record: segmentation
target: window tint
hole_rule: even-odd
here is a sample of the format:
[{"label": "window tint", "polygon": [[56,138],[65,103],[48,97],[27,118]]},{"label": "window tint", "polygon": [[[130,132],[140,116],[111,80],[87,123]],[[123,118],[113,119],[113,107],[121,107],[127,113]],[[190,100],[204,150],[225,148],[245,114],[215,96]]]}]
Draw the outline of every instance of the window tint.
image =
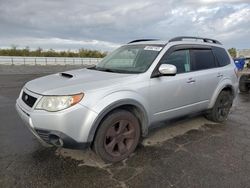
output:
[{"label": "window tint", "polygon": [[194,49],[196,50],[192,50],[192,70],[199,70],[208,69],[216,67],[215,58],[211,50],[209,49]]},{"label": "window tint", "polygon": [[164,56],[161,61],[161,64],[170,64],[175,65],[177,69],[177,73],[182,73],[191,71],[190,70],[190,59],[189,50],[178,50],[173,52],[167,57]]},{"label": "window tint", "polygon": [[218,63],[220,67],[225,66],[229,64],[230,64],[230,58],[228,56],[227,51],[226,53],[225,49],[217,47],[213,47],[213,52],[215,55],[217,59]]}]

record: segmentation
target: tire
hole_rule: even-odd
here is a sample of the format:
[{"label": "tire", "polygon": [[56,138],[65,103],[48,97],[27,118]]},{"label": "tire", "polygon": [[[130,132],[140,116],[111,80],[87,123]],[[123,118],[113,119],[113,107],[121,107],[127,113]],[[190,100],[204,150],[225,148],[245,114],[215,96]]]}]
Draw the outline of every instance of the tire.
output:
[{"label": "tire", "polygon": [[108,115],[101,123],[97,132],[94,142],[93,146],[96,153],[105,162],[112,163],[116,162],[121,161],[126,158],[133,153],[137,146],[140,138],[140,125],[138,120],[130,111],[122,110],[117,110]]},{"label": "tire", "polygon": [[205,115],[207,119],[212,121],[220,123],[226,120],[228,116],[230,109],[232,106],[233,101],[233,97],[231,93],[227,91],[222,91],[217,98],[217,99],[213,107],[213,108],[208,111],[207,111],[206,115]]},{"label": "tire", "polygon": [[246,81],[247,79],[248,81],[248,76],[247,75],[243,75],[240,77],[239,84],[239,89],[241,93],[247,93],[248,92],[250,88],[248,88]]}]

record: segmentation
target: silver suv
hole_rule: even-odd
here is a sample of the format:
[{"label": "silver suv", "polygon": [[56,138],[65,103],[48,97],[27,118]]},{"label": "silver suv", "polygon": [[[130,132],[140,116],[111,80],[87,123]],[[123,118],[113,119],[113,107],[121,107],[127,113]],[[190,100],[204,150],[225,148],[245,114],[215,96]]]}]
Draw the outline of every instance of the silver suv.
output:
[{"label": "silver suv", "polygon": [[234,64],[228,53],[217,40],[204,38],[190,37],[176,37],[166,42],[149,39],[133,41],[119,48],[110,54],[94,67],[64,72],[47,76],[30,81],[24,86],[16,103],[16,108],[19,114],[31,131],[43,144],[82,149],[91,146],[102,159],[107,162],[114,162],[122,160],[129,156],[135,149],[141,137],[146,136],[149,128],[162,121],[196,112],[203,112],[208,119],[217,122],[223,122],[227,117],[238,88],[238,80]]}]

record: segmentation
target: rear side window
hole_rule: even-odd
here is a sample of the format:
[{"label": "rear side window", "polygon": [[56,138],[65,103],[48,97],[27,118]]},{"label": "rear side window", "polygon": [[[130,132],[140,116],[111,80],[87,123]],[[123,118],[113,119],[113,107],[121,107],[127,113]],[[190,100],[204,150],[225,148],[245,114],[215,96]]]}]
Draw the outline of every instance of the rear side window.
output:
[{"label": "rear side window", "polygon": [[208,49],[193,49],[195,50],[191,50],[192,56],[192,70],[194,71],[208,69],[216,67],[215,57],[214,56],[212,52],[212,50]]},{"label": "rear side window", "polygon": [[229,64],[230,64],[230,59],[226,51],[225,50],[225,49],[217,47],[213,47],[213,49],[212,49],[214,54],[215,54],[217,60],[220,67],[225,66]]},{"label": "rear side window", "polygon": [[189,50],[178,50],[173,52],[168,56],[163,56],[160,63],[163,64],[170,64],[175,65],[177,69],[177,73],[182,73],[189,72],[190,70],[190,59]]}]

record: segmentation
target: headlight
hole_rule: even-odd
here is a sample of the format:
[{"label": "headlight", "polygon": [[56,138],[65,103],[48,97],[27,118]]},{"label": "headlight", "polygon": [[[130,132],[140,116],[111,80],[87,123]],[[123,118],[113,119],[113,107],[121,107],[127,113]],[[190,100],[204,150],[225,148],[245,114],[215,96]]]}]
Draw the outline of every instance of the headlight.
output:
[{"label": "headlight", "polygon": [[36,109],[39,109],[48,111],[53,112],[62,110],[70,107],[80,102],[84,95],[83,93],[79,94],[78,94],[70,96],[43,96],[41,100],[38,103],[36,107]]}]

